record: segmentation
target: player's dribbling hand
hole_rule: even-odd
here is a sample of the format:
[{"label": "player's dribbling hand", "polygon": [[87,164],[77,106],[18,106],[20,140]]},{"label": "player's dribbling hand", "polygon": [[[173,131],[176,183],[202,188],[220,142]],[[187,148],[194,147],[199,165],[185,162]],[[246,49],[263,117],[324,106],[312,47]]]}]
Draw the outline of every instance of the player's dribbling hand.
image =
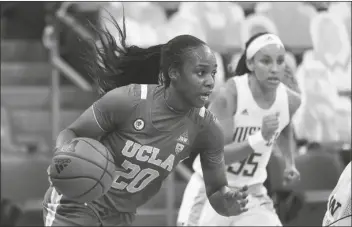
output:
[{"label": "player's dribbling hand", "polygon": [[70,148],[71,144],[71,140],[67,141],[63,144],[61,146],[57,147],[54,148],[54,153],[58,151],[62,152],[69,151],[71,147]]},{"label": "player's dribbling hand", "polygon": [[247,198],[248,194],[247,192],[248,188],[249,187],[245,186],[244,187],[238,190],[232,189],[225,193],[225,197],[227,197],[226,202],[227,200],[227,207],[229,211],[229,215],[231,216],[235,216],[247,211],[248,210],[246,207],[248,200]]},{"label": "player's dribbling hand", "polygon": [[284,171],[283,180],[283,186],[290,186],[299,181],[300,179],[300,174],[298,170],[293,166],[289,166],[291,167],[286,167]]},{"label": "player's dribbling hand", "polygon": [[261,130],[263,138],[267,141],[268,141],[272,138],[279,126],[279,115],[280,114],[276,113],[264,117],[262,121],[262,126]]}]

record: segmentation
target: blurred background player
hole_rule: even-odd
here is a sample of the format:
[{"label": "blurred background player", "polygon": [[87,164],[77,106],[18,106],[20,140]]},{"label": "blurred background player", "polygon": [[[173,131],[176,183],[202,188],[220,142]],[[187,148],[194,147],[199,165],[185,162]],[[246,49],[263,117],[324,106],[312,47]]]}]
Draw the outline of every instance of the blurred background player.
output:
[{"label": "blurred background player", "polygon": [[[245,50],[237,66],[234,77],[228,80],[225,86],[208,108],[217,116],[225,135],[225,162],[228,166],[227,175],[230,187],[239,188],[249,185],[249,196],[248,211],[236,217],[224,217],[217,214],[208,204],[203,189],[194,182],[202,185],[199,159],[195,160],[194,167],[195,173],[186,189],[185,196],[180,210],[179,223],[187,225],[208,225],[239,226],[268,225],[274,226],[281,225],[280,221],[276,214],[272,200],[267,196],[267,191],[263,184],[267,178],[266,168],[271,155],[273,146],[276,142],[285,158],[286,168],[283,174],[285,183],[292,183],[300,178],[294,162],[294,146],[292,126],[290,122],[292,117],[300,105],[301,101],[298,95],[281,83],[285,70],[285,49],[280,39],[276,35],[265,33],[259,33],[248,40]],[[193,197],[187,197],[191,193]]]},{"label": "blurred background player", "polygon": [[340,177],[336,186],[329,197],[327,205],[327,209],[324,218],[323,222],[323,226],[351,226],[351,168],[351,161],[345,168]]},{"label": "blurred background player", "polygon": [[[96,139],[106,146],[113,155],[116,167],[115,180],[110,190],[103,196],[95,201],[83,204],[71,200],[58,192],[51,186],[45,194],[43,210],[45,226],[79,226],[83,225],[102,226],[131,225],[138,207],[144,204],[158,192],[164,180],[175,168],[179,162],[188,157],[191,152],[199,152],[204,173],[207,194],[215,210],[225,216],[236,215],[244,211],[246,194],[241,190],[230,190],[227,186],[223,153],[223,135],[212,114],[203,107],[212,91],[217,67],[215,56],[207,45],[199,39],[189,35],[178,36],[163,45],[153,46],[146,49],[126,45],[126,34],[124,20],[122,30],[114,19],[113,21],[120,32],[120,44],[116,43],[115,38],[107,31],[98,34],[103,48],[96,48],[99,56],[98,62],[94,53],[88,57],[91,61],[91,74],[96,80],[100,90],[104,95],[89,108],[75,121],[60,133],[57,139],[56,149],[63,149],[75,137],[86,137]],[[161,79],[162,85],[156,85]]]}]

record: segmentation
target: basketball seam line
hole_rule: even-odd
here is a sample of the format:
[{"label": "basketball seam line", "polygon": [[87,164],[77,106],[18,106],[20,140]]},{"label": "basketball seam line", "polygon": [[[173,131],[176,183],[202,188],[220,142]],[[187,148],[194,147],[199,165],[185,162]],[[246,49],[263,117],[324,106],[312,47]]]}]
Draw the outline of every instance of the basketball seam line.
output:
[{"label": "basketball seam line", "polygon": [[[85,160],[85,161],[95,165],[96,166],[103,170],[105,170],[104,167],[102,167],[96,163],[90,160],[83,158],[72,152],[71,154],[70,152],[70,155],[76,158],[81,158],[79,159]],[[59,152],[61,151],[57,152],[55,156],[60,155],[58,154],[68,155],[68,153],[66,152]],[[112,179],[114,177],[108,172],[107,172]],[[105,155],[104,157],[106,158]]]},{"label": "basketball seam line", "polygon": [[[107,158],[107,160],[113,163],[114,164],[115,164],[114,160],[110,160],[109,157],[105,156],[106,155],[101,152],[100,151],[99,149],[88,141],[83,138],[80,138],[97,150],[100,154],[106,158]],[[110,151],[103,145],[106,151],[110,153]]]},{"label": "basketball seam line", "polygon": [[[97,151],[104,157],[105,157],[107,161],[106,162],[105,168],[102,168],[101,166],[94,162],[84,158],[80,157],[74,153],[75,152],[69,153],[74,157],[79,158],[91,163],[97,166],[103,170],[103,172],[100,178],[90,189],[83,193],[77,196],[74,197],[79,198],[87,194],[91,191],[99,184],[100,184],[103,190],[104,192],[105,190],[105,188],[101,181],[106,172],[113,180],[113,176],[108,172],[107,173],[107,168],[110,161],[107,153],[107,157],[106,155],[101,152],[100,151],[97,147],[93,145],[88,141],[84,139],[81,139],[84,141],[92,147]],[[105,146],[106,153],[110,152]],[[113,161],[112,163],[115,165],[115,164]],[[95,178],[92,179],[96,180]],[[59,154],[61,153],[60,151]]]},{"label": "basketball seam line", "polygon": [[[104,187],[102,183],[100,182],[105,173],[107,173],[110,175],[108,172],[106,172],[107,164],[106,165],[105,169],[104,169],[95,163],[92,162],[86,159],[82,159],[84,160],[93,164],[94,164],[100,168],[104,170],[102,175],[98,181],[96,178],[95,178],[87,176],[65,178],[56,178],[55,176],[55,179],[59,179],[61,180],[66,179],[70,179],[85,178],[92,179],[96,181],[96,183],[88,190],[78,195],[76,195],[74,199],[77,199],[85,195],[91,191],[99,184],[100,184],[104,191]],[[75,157],[78,157],[74,155],[72,155]],[[105,162],[107,163],[109,162]]]},{"label": "basketball seam line", "polygon": [[[99,149],[88,141],[84,140],[86,139],[81,139],[83,140],[88,144],[92,146],[94,148],[103,156],[110,162],[115,166],[115,162],[114,160],[110,160],[108,156],[109,156],[108,154],[111,152],[102,144],[107,152],[107,153],[106,157],[102,152],[101,153]],[[111,155],[112,157],[112,154]]]},{"label": "basketball seam line", "polygon": [[107,167],[109,162],[107,160],[105,168],[99,180],[99,181],[96,182],[90,189],[78,196],[76,197],[78,198],[83,196],[87,194],[91,191],[99,184],[100,184],[103,190],[104,191],[105,191],[105,187],[104,186],[101,182],[102,179],[106,172],[107,173],[110,175],[106,170],[107,170]]},{"label": "basketball seam line", "polygon": [[[104,157],[105,157],[107,161],[106,160],[106,164],[103,172],[99,180],[100,181],[97,181],[95,185],[88,190],[82,194],[78,196],[78,198],[83,196],[90,192],[92,190],[96,187],[98,183],[102,186],[103,191],[105,191],[105,188],[103,184],[101,184],[101,181],[103,177],[106,174],[104,173],[109,173],[108,174],[113,180],[113,176],[111,176],[109,172],[107,172],[107,168],[110,160],[109,161],[109,157],[106,157],[102,152],[100,152],[98,148],[93,145],[89,142],[83,139],[86,143],[93,147],[97,151]],[[105,147],[104,147],[107,153],[108,152],[110,151]],[[113,164],[115,165],[114,162]],[[108,154],[106,155],[108,156]]]},{"label": "basketball seam line", "polygon": [[[106,173],[107,173],[111,176],[106,170],[107,170],[108,162],[109,164],[108,158],[104,157],[107,159],[106,165],[104,169],[102,168],[104,170],[99,180],[97,181],[96,182],[90,189],[78,196],[76,197],[79,198],[87,194],[91,191],[99,184],[100,184],[103,190],[104,191],[105,191],[105,187],[104,186],[101,182],[102,179],[105,174]],[[91,146],[97,150],[98,150],[96,147],[92,146],[89,142],[85,141],[86,142],[91,145]],[[99,151],[97,152],[101,153]]]},{"label": "basketball seam line", "polygon": [[82,178],[92,179],[96,181],[97,179],[95,177],[85,176],[77,176],[75,177],[56,177],[53,179],[62,180],[66,180],[67,179],[68,180]]}]

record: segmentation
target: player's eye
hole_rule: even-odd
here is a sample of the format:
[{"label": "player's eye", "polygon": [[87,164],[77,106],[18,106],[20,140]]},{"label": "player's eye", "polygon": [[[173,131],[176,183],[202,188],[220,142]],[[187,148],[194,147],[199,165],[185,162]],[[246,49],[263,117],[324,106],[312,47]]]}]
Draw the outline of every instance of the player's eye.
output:
[{"label": "player's eye", "polygon": [[261,62],[266,65],[270,64],[271,62],[271,60],[269,59],[262,59]]},{"label": "player's eye", "polygon": [[277,64],[280,65],[284,63],[284,59],[282,58],[281,58],[277,60]]},{"label": "player's eye", "polygon": [[197,73],[200,77],[204,76],[205,72],[206,71],[202,70]]},{"label": "player's eye", "polygon": [[214,78],[217,73],[217,71],[213,71],[211,74],[212,77]]}]

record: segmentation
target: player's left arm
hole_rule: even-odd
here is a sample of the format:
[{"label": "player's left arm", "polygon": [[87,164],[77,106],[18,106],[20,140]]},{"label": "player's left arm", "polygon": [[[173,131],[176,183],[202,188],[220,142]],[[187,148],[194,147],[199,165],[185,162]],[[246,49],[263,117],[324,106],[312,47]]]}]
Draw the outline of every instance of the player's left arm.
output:
[{"label": "player's left arm", "polygon": [[226,171],[224,159],[224,136],[218,122],[213,118],[208,126],[198,134],[195,142],[194,149],[200,154],[200,158],[203,174],[207,196],[210,203],[214,210],[221,215],[225,216],[236,215],[242,212],[246,211],[245,205],[248,201],[246,199],[246,188],[238,191],[235,191],[229,188],[226,176]]},{"label": "player's left arm", "polygon": [[277,144],[283,155],[285,159],[286,168],[287,167],[294,167],[295,165],[294,160],[294,156],[296,148],[292,123],[291,124],[292,117],[300,106],[301,104],[301,99],[300,95],[293,91],[289,89],[287,89],[288,98],[289,106],[290,121],[288,125],[281,131],[280,135],[277,140]]}]

